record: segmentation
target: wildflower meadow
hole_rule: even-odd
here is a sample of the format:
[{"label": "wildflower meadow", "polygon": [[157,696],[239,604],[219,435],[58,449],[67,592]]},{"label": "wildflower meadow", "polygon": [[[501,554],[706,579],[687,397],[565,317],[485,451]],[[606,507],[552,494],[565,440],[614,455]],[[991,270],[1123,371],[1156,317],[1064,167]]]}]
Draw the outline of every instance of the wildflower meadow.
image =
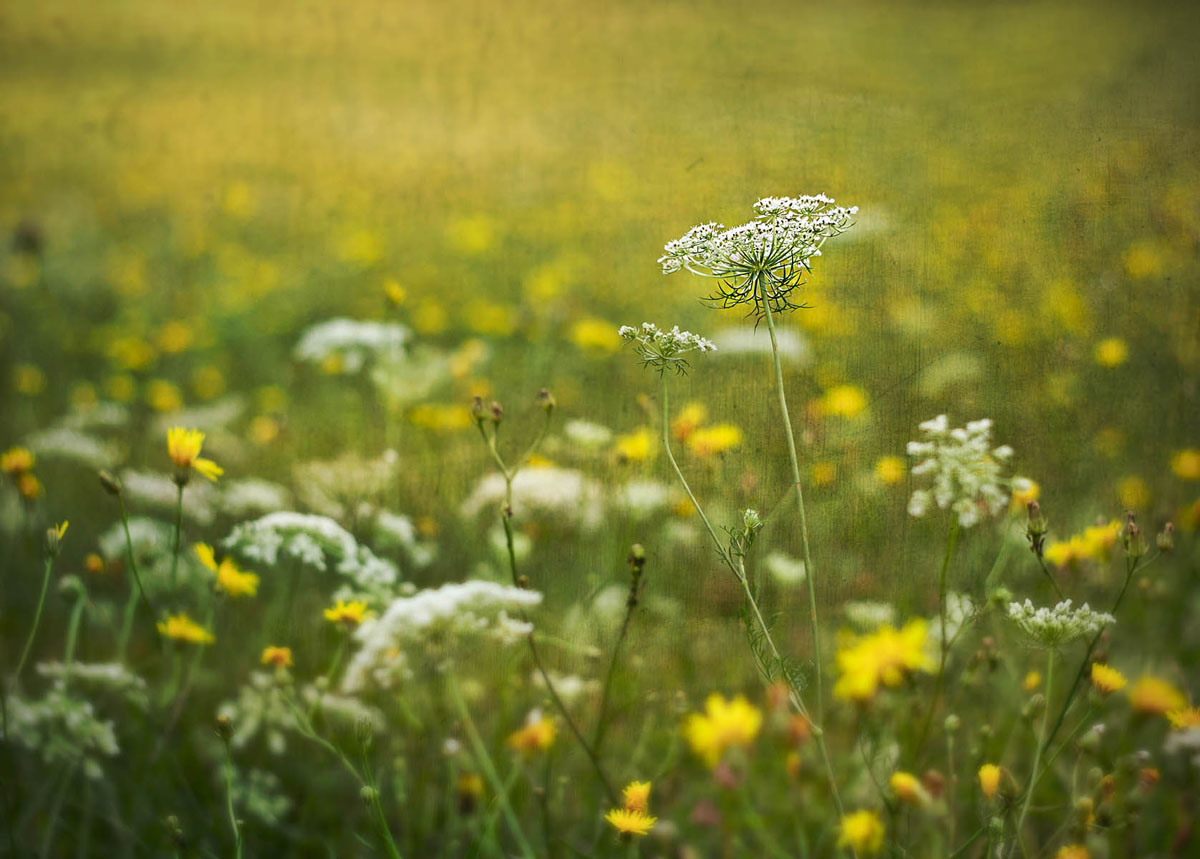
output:
[{"label": "wildflower meadow", "polygon": [[1200,123],[1200,13],[1186,4],[752,3],[361,2],[281,4],[46,1],[0,9],[0,856],[328,857],[1108,859],[1200,856]]}]

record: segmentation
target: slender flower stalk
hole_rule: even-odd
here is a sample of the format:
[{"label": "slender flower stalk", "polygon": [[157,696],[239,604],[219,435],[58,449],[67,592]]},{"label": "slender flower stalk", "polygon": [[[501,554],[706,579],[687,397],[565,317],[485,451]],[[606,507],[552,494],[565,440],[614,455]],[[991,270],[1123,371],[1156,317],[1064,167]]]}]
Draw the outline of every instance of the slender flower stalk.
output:
[{"label": "slender flower stalk", "polygon": [[635,543],[629,556],[631,571],[631,582],[626,601],[626,612],[614,645],[603,687],[600,706],[592,742],[592,747],[595,754],[599,756],[607,726],[607,713],[612,683],[614,678],[619,655],[628,632],[634,612],[638,604],[639,593],[645,562],[645,551],[641,545]]},{"label": "slender flower stalk", "polygon": [[25,664],[29,655],[39,627],[54,561],[59,553],[62,539],[68,529],[68,522],[64,521],[62,524],[48,529],[46,535],[46,556],[42,583],[32,625],[19,659],[14,673],[13,682],[14,686],[18,683]]},{"label": "slender flower stalk", "polygon": [[1021,844],[1023,824],[1030,808],[1034,788],[1038,782],[1040,775],[1039,769],[1046,740],[1050,718],[1050,710],[1048,698],[1053,690],[1053,670],[1055,662],[1056,651],[1052,646],[1048,651],[1046,677],[1046,689],[1047,701],[1035,750],[1035,755],[1023,803],[1016,821],[1014,842],[1009,852],[1010,857],[1015,854],[1017,846]]},{"label": "slender flower stalk", "polygon": [[939,575],[939,614],[941,629],[938,670],[936,675],[934,689],[916,748],[916,756],[920,755],[927,741],[933,718],[942,690],[946,663],[951,643],[948,635],[946,595],[947,591],[947,573],[956,545],[960,527],[957,518],[951,518],[948,531],[946,547]]}]

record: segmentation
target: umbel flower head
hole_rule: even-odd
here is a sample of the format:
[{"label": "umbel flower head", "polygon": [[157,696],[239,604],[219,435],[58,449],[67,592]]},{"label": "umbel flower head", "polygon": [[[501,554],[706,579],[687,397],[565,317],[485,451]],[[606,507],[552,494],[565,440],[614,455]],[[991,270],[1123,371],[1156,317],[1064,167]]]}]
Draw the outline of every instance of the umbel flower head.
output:
[{"label": "umbel flower head", "polygon": [[730,228],[712,222],[694,227],[682,237],[666,244],[660,261],[664,275],[683,269],[714,280],[717,284],[709,300],[721,307],[748,306],[750,314],[757,316],[803,306],[791,303],[790,296],[811,269],[811,259],[821,254],[821,247],[827,239],[845,232],[853,225],[852,216],[857,213],[857,207],[837,207],[833,199],[823,195],[793,197],[770,197],[761,199],[754,205],[755,217],[745,224]]},{"label": "umbel flower head", "polygon": [[677,325],[670,331],[661,330],[653,324],[645,321],[640,328],[622,326],[617,332],[625,342],[631,344],[645,366],[656,368],[661,374],[670,368],[680,375],[685,374],[689,365],[684,355],[694,351],[705,352],[716,351],[717,347],[711,341],[687,331],[681,331]]},{"label": "umbel flower head", "polygon": [[996,515],[1008,506],[1008,480],[1001,475],[1002,464],[1012,457],[1013,450],[1008,445],[991,448],[991,420],[985,419],[969,422],[965,428],[951,429],[946,414],[919,424],[922,440],[908,443],[907,452],[910,457],[919,460],[911,469],[912,476],[931,475],[933,480],[932,487],[914,491],[908,506],[909,515],[923,517],[934,504],[940,509],[950,509],[958,518],[959,525],[964,528],[972,527],[986,515]]},{"label": "umbel flower head", "polygon": [[1113,615],[1092,611],[1087,603],[1078,608],[1073,608],[1071,600],[1062,601],[1053,608],[1036,608],[1028,598],[1024,603],[1013,602],[1009,605],[1008,612],[1010,618],[1034,643],[1047,648],[1057,647],[1083,637],[1094,636],[1103,626],[1115,623]]}]

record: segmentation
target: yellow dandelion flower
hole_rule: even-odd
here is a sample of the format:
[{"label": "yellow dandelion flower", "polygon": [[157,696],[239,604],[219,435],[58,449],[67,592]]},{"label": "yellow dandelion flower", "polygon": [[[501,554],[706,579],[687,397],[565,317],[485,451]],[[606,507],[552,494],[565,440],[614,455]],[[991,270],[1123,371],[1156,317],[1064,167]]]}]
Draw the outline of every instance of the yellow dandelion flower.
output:
[{"label": "yellow dandelion flower", "polygon": [[92,574],[99,574],[103,572],[105,568],[105,564],[103,559],[98,553],[89,553],[85,559],[85,569]]},{"label": "yellow dandelion flower", "polygon": [[635,782],[627,785],[623,790],[623,800],[625,809],[645,813],[648,809],[648,802],[651,789],[651,782]]},{"label": "yellow dandelion flower", "polygon": [[266,665],[272,665],[278,668],[293,666],[293,658],[291,649],[287,647],[275,646],[268,646],[262,651],[261,660],[261,664]]},{"label": "yellow dandelion flower", "polygon": [[332,623],[337,623],[349,627],[355,627],[361,624],[369,615],[365,601],[350,601],[338,600],[335,606],[325,609],[323,613],[325,618]]},{"label": "yellow dandelion flower", "polygon": [[1090,854],[1086,846],[1077,844],[1073,845],[1065,845],[1056,852],[1054,859],[1089,859]]},{"label": "yellow dandelion flower", "polygon": [[686,404],[676,418],[672,422],[671,427],[672,437],[685,442],[690,435],[702,425],[709,415],[705,404],[694,402]]},{"label": "yellow dandelion flower", "polygon": [[1041,673],[1035,670],[1027,673],[1022,683],[1022,688],[1027,692],[1033,692],[1041,685],[1042,679]]},{"label": "yellow dandelion flower", "polygon": [[0,472],[13,475],[18,475],[30,471],[35,465],[35,455],[27,448],[18,446],[11,448],[0,455]]},{"label": "yellow dandelion flower", "polygon": [[870,855],[879,851],[882,846],[885,829],[883,823],[874,811],[866,810],[858,810],[842,817],[839,826],[839,835],[837,843],[838,847],[848,847],[859,853]]},{"label": "yellow dandelion flower", "polygon": [[687,446],[692,453],[701,457],[717,455],[738,447],[742,444],[743,436],[742,432],[738,427],[725,423],[700,428],[691,433],[687,440]]},{"label": "yellow dandelion flower", "polygon": [[893,792],[900,801],[912,805],[925,805],[929,800],[929,795],[917,777],[911,773],[903,771],[896,771],[890,777],[889,784]]},{"label": "yellow dandelion flower", "polygon": [[863,413],[867,406],[867,397],[865,391],[857,386],[849,385],[840,385],[827,390],[818,402],[819,411],[824,415],[846,418],[853,418]]},{"label": "yellow dandelion flower", "polygon": [[904,480],[906,473],[906,465],[904,460],[897,456],[885,456],[876,461],[874,469],[874,476],[880,483],[890,486],[898,484]]},{"label": "yellow dandelion flower", "polygon": [[185,474],[192,468],[211,481],[215,481],[224,471],[215,462],[199,457],[206,434],[198,430],[173,427],[168,430],[168,454],[181,473]]},{"label": "yellow dandelion flower", "polygon": [[529,717],[521,728],[509,735],[506,741],[507,745],[514,750],[526,753],[545,751],[553,745],[557,732],[555,723],[553,719],[545,718],[540,711],[534,711]]},{"label": "yellow dandelion flower", "polygon": [[600,318],[588,317],[575,322],[571,328],[570,339],[580,349],[587,352],[608,354],[616,351],[622,346],[622,340],[618,333],[618,326]]},{"label": "yellow dandelion flower", "polygon": [[1164,715],[1173,710],[1179,710],[1187,707],[1187,702],[1182,692],[1168,681],[1155,675],[1146,674],[1141,676],[1128,692],[1131,704],[1135,711],[1147,715]]},{"label": "yellow dandelion flower", "polygon": [[606,814],[604,819],[614,827],[622,837],[643,836],[650,831],[658,819],[648,815],[641,811],[625,809],[613,809]]},{"label": "yellow dandelion flower", "polygon": [[1100,341],[1096,346],[1094,355],[1096,363],[1101,366],[1111,368],[1119,366],[1127,360],[1128,354],[1128,346],[1123,339],[1112,337]]},{"label": "yellow dandelion flower", "polygon": [[657,449],[654,435],[649,428],[641,428],[631,433],[618,436],[614,442],[614,448],[619,459],[626,462],[641,462],[650,460],[655,456]]},{"label": "yellow dandelion flower", "polygon": [[193,550],[200,561],[207,569],[215,574],[218,570],[218,565],[215,558],[215,553],[211,545],[203,543],[197,543],[193,545]]},{"label": "yellow dandelion flower", "polygon": [[1103,561],[1107,559],[1107,554],[1118,538],[1122,529],[1122,523],[1118,519],[1114,519],[1105,525],[1087,527],[1078,538],[1080,542],[1080,551],[1084,553],[1084,557],[1098,561]]},{"label": "yellow dandelion flower", "polygon": [[837,465],[828,461],[822,461],[814,464],[810,470],[810,474],[812,481],[815,486],[824,488],[830,486],[836,481],[837,475]]},{"label": "yellow dandelion flower", "polygon": [[1092,663],[1090,676],[1093,687],[1098,691],[1106,695],[1119,691],[1127,686],[1127,681],[1124,675],[1120,672],[1103,663]]},{"label": "yellow dandelion flower", "polygon": [[834,687],[834,694],[837,698],[862,702],[871,700],[881,684],[893,688],[900,685],[907,673],[920,670],[929,671],[934,665],[926,652],[927,624],[923,619],[913,619],[899,631],[888,624],[881,625],[876,632],[862,637],[849,636],[835,657],[840,676]]},{"label": "yellow dandelion flower", "polygon": [[22,497],[30,501],[35,500],[43,494],[43,486],[39,479],[31,473],[27,472],[17,476],[17,485],[18,491]]},{"label": "yellow dandelion flower", "polygon": [[988,763],[981,766],[978,771],[978,777],[981,791],[986,798],[990,799],[994,798],[998,791],[1002,772],[1000,767],[994,764]]},{"label": "yellow dandelion flower", "polygon": [[1191,707],[1189,708],[1181,708],[1168,711],[1166,715],[1171,725],[1174,730],[1183,730],[1200,727],[1200,707]]},{"label": "yellow dandelion flower", "polygon": [[403,304],[407,296],[407,291],[396,279],[387,279],[383,285],[384,294],[391,305],[398,307]]},{"label": "yellow dandelion flower", "polygon": [[715,767],[727,750],[731,748],[744,748],[752,743],[761,729],[763,718],[761,711],[752,705],[741,694],[730,700],[714,692],[706,699],[705,714],[694,713],[689,715],[683,726],[683,732],[694,753],[703,759],[710,768]]},{"label": "yellow dandelion flower", "polygon": [[217,571],[216,586],[228,596],[235,599],[244,596],[256,596],[260,578],[255,574],[242,571],[238,569],[233,560],[227,557],[223,559]]},{"label": "yellow dandelion flower", "polygon": [[215,639],[211,632],[201,625],[192,620],[186,613],[179,613],[157,623],[157,628],[160,634],[172,640],[204,645],[212,644]]},{"label": "yellow dandelion flower", "polygon": [[157,379],[149,382],[146,387],[145,392],[146,402],[155,410],[161,412],[174,412],[183,406],[182,394],[177,386],[167,380]]},{"label": "yellow dandelion flower", "polygon": [[1150,500],[1150,488],[1144,479],[1135,475],[1128,475],[1117,484],[1117,496],[1123,508],[1136,510],[1146,508]]},{"label": "yellow dandelion flower", "polygon": [[1173,474],[1180,479],[1192,481],[1200,480],[1200,450],[1194,449],[1187,449],[1173,453],[1170,466]]}]

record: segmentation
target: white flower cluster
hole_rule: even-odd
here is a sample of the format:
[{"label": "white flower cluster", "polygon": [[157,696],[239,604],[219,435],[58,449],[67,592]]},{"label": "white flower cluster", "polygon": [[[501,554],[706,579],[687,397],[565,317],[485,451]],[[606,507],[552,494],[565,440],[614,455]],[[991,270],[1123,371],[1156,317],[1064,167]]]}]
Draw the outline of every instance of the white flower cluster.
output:
[{"label": "white flower cluster", "polygon": [[323,516],[284,511],[269,514],[259,519],[237,525],[223,543],[224,547],[250,561],[268,567],[276,564],[281,554],[322,571],[333,570],[354,584],[343,596],[361,596],[380,601],[386,600],[392,595],[399,576],[398,568],[391,561],[377,557],[369,548],[360,545],[353,536],[332,519]]},{"label": "white flower cluster", "polygon": [[714,352],[718,349],[710,340],[675,326],[669,331],[660,329],[652,323],[644,322],[640,328],[624,325],[617,331],[621,338],[632,345],[644,365],[656,368],[660,373],[670,368],[681,374],[687,371],[688,363],[684,356],[692,351]]},{"label": "white flower cluster", "polygon": [[985,419],[969,422],[965,428],[950,429],[946,414],[919,424],[923,440],[909,442],[907,449],[908,456],[919,460],[910,470],[913,476],[932,475],[933,487],[915,491],[909,501],[908,512],[915,517],[923,517],[933,505],[940,509],[950,509],[958,518],[959,526],[966,528],[978,524],[985,515],[996,515],[1008,505],[1007,481],[1001,474],[1002,464],[1011,458],[1013,451],[1008,445],[991,448],[991,420]]},{"label": "white flower cluster", "polygon": [[[548,467],[522,469],[515,478],[512,486],[514,515],[522,519],[534,513],[544,515],[591,530],[599,526],[604,518],[603,499],[604,494],[600,485],[576,469]],[[474,517],[484,510],[495,517],[505,497],[505,480],[499,473],[491,473],[480,480],[473,492],[461,505],[460,512],[466,518]]]},{"label": "white flower cluster", "polygon": [[291,504],[291,494],[287,488],[279,484],[256,478],[245,478],[233,480],[222,481],[220,505],[222,512],[235,518],[245,518],[251,516],[259,516],[288,508]]},{"label": "white flower cluster", "polygon": [[723,281],[712,299],[727,307],[739,304],[751,304],[760,314],[765,301],[773,311],[792,307],[786,296],[800,283],[827,239],[845,232],[852,226],[857,207],[838,207],[832,198],[822,195],[794,197],[770,197],[761,199],[754,205],[755,219],[731,229],[714,222],[698,225],[680,238],[666,244],[659,262],[665,275],[685,269],[693,273]]},{"label": "white flower cluster", "polygon": [[956,639],[965,626],[972,622],[977,613],[976,606],[968,595],[956,592],[951,592],[946,595],[946,621],[944,631],[940,615],[932,619],[931,626],[932,634],[937,640],[952,642]]},{"label": "white flower cluster", "polygon": [[510,617],[509,610],[519,611],[541,603],[542,593],[482,580],[473,580],[420,591],[413,595],[394,599],[379,618],[365,620],[353,635],[361,645],[348,666],[341,684],[343,692],[355,693],[371,686],[387,688],[407,674],[406,647],[416,644],[426,644],[436,637],[484,634],[508,643],[532,631],[531,624]]},{"label": "white flower cluster", "polygon": [[[132,506],[153,508],[173,516],[178,502],[178,487],[169,475],[157,472],[125,469],[118,475],[126,501]],[[214,520],[221,490],[210,482],[197,480],[190,483],[183,497],[183,517],[201,526],[211,525]]]},{"label": "white flower cluster", "polygon": [[296,713],[285,697],[289,692],[278,682],[273,674],[263,671],[254,671],[240,689],[236,700],[222,703],[218,709],[218,714],[229,718],[234,729],[230,739],[234,749],[242,749],[261,733],[270,752],[276,755],[283,754],[287,746],[285,734],[297,729]]},{"label": "white flower cluster", "polygon": [[30,701],[14,696],[8,701],[6,742],[12,740],[38,753],[45,764],[81,765],[87,778],[98,780],[103,777],[101,758],[116,756],[119,752],[113,721],[99,719],[92,704],[72,696],[62,684],[55,684],[41,700]]},{"label": "white flower cluster", "polygon": [[24,443],[41,459],[59,459],[73,462],[91,469],[111,469],[120,460],[120,451],[114,443],[100,440],[91,435],[72,428],[60,426],[40,431],[28,437]]},{"label": "white flower cluster", "polygon": [[71,682],[98,692],[118,696],[138,709],[145,709],[148,704],[147,684],[144,679],[119,663],[86,663],[74,662],[70,665],[55,661],[39,662],[35,669],[39,675],[64,683],[69,678]]},{"label": "white flower cluster", "polygon": [[894,625],[896,618],[895,608],[890,603],[873,601],[849,601],[843,604],[842,609],[851,625],[861,632],[870,632],[885,624]]},{"label": "white flower cluster", "polygon": [[1078,608],[1073,608],[1069,599],[1059,603],[1053,608],[1035,607],[1028,598],[1024,603],[1012,602],[1008,608],[1008,615],[1031,640],[1045,647],[1056,647],[1079,638],[1093,636],[1106,625],[1115,624],[1115,619],[1112,615],[1091,610],[1087,603]]},{"label": "white flower cluster", "polygon": [[319,364],[334,356],[341,360],[341,371],[348,373],[359,372],[370,358],[389,355],[399,352],[410,338],[409,328],[396,323],[336,318],[313,325],[305,331],[295,349],[295,358],[300,361]]}]

